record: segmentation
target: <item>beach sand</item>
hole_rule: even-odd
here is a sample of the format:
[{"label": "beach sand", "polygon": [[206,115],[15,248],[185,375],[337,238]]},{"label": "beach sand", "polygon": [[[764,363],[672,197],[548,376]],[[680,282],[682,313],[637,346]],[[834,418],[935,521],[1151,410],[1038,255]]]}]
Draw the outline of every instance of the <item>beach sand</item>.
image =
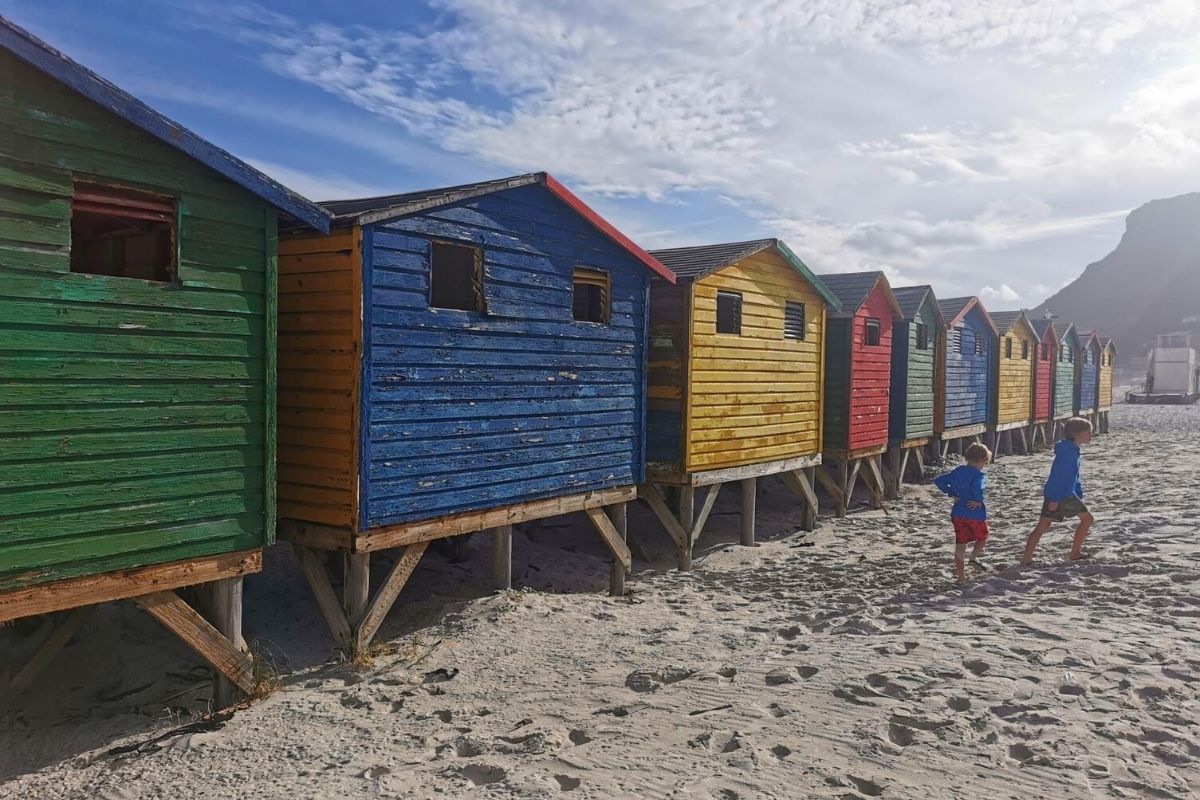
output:
[{"label": "beach sand", "polygon": [[[795,531],[798,509],[783,485],[764,480],[759,499],[761,547],[737,547],[737,489],[727,487],[699,547],[694,573],[676,573],[667,537],[644,509],[631,509],[630,527],[655,561],[636,563],[626,598],[606,597],[608,561],[586,522],[540,526],[514,537],[514,580],[527,589],[490,593],[490,539],[471,537],[466,563],[450,564],[442,551],[427,556],[380,634],[388,645],[370,668],[358,670],[331,660],[331,641],[286,548],[272,549],[265,574],[247,581],[247,633],[281,670],[282,688],[224,720],[190,726],[210,689],[208,673],[186,649],[129,604],[106,607],[0,721],[0,798],[576,797],[581,798],[956,798],[1197,797],[1200,784],[1200,407],[1115,407],[1112,432],[1085,448],[1084,483],[1095,516],[1088,563],[1064,564],[1071,528],[1057,525],[1044,538],[1035,567],[1014,566],[1040,504],[1049,455],[1004,458],[990,469],[988,569],[963,588],[953,586],[949,503],[930,486],[912,486],[890,509],[822,520],[815,534]],[[9,629],[0,646],[19,647],[27,630]]]}]

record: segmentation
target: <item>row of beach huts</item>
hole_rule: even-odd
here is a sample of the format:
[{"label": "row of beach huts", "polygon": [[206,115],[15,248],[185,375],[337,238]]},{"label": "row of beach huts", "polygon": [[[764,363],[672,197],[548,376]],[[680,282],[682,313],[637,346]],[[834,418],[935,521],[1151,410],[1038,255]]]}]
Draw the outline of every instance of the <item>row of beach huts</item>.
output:
[{"label": "row of beach huts", "polygon": [[[431,541],[487,530],[494,536],[496,583],[509,585],[512,526],[567,513],[584,513],[613,556],[612,590],[621,593],[631,561],[626,504],[642,500],[676,543],[683,570],[723,486],[738,485],[743,543],[753,543],[757,479],[777,474],[795,491],[802,528],[815,527],[819,501],[843,516],[857,484],[877,508],[934,459],[982,438],[1002,452],[1030,451],[1072,415],[1092,416],[1104,432],[1112,399],[1113,342],[1059,320],[1030,319],[1024,312],[989,313],[976,297],[938,299],[929,286],[892,287],[882,272],[816,275],[778,238],[645,252],[546,173],[383,197],[313,204],[165,117],[5,20],[0,25],[0,604],[0,622],[56,612],[56,628],[19,664],[8,664],[6,691],[20,691],[85,622],[93,605],[129,598],[189,644],[220,673],[225,700],[255,680],[241,629],[241,579],[261,569],[263,549],[279,538],[289,541],[338,645],[351,650],[368,645]],[[372,555],[395,551],[373,576]]]}]

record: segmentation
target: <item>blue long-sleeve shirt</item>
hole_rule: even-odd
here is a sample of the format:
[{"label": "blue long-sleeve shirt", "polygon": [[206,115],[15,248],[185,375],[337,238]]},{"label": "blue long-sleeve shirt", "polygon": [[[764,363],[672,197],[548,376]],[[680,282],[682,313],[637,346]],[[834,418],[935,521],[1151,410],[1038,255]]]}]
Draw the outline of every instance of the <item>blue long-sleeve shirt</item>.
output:
[{"label": "blue long-sleeve shirt", "polygon": [[[983,471],[968,464],[963,464],[949,472],[935,478],[934,483],[939,489],[956,500],[952,508],[951,517],[955,517],[976,520],[987,520],[987,512],[984,504],[984,491],[986,487],[986,477]],[[979,508],[971,508],[966,505],[970,501],[980,502]]]},{"label": "blue long-sleeve shirt", "polygon": [[1083,498],[1083,490],[1080,480],[1081,454],[1078,445],[1072,440],[1064,439],[1057,442],[1055,446],[1055,457],[1044,490],[1044,498],[1054,503],[1072,496]]}]

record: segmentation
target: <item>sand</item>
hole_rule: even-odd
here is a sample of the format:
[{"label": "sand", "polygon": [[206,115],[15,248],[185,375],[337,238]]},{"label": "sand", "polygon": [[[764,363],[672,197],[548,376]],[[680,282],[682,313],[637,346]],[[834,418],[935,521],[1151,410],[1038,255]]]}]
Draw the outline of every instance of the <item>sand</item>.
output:
[{"label": "sand", "polygon": [[498,594],[487,591],[490,543],[485,535],[471,538],[465,563],[452,565],[440,551],[427,557],[382,632],[391,649],[363,671],[330,660],[330,641],[286,550],[272,550],[267,573],[249,582],[247,630],[278,662],[284,684],[272,696],[223,720],[187,727],[209,687],[205,669],[143,615],[125,604],[106,608],[9,715],[0,745],[0,798],[576,797],[581,798],[959,798],[1194,797],[1200,794],[1200,503],[1200,408],[1116,407],[1111,436],[1099,437],[1084,451],[1087,498],[1097,516],[1089,563],[1064,564],[1071,529],[1058,525],[1045,536],[1035,567],[1014,566],[1038,506],[1049,455],[1004,458],[990,470],[990,567],[964,588],[953,586],[948,505],[930,486],[913,486],[888,512],[859,512],[844,520],[823,519],[814,535],[795,531],[797,509],[782,485],[766,482],[759,499],[761,547],[738,548],[735,490],[719,503],[691,574],[674,572],[667,539],[644,510],[631,511],[631,524],[656,561],[637,564],[626,599],[605,596],[607,565],[598,542],[580,525],[545,527],[514,537],[514,578],[529,589]]}]

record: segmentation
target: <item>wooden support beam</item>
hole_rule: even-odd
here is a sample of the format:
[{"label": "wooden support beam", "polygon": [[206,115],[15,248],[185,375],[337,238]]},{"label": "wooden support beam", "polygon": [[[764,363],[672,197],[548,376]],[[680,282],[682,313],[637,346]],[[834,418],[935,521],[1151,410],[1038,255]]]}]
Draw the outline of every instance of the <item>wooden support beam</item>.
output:
[{"label": "wooden support beam", "polygon": [[886,461],[881,461],[881,468],[884,480],[885,490],[885,496],[889,499],[894,499],[899,496],[901,479],[902,480],[900,463],[903,451],[903,447],[898,446],[890,448],[886,455]]},{"label": "wooden support beam", "polygon": [[174,562],[38,584],[0,593],[0,622],[133,597],[157,590],[173,589],[206,583],[214,580],[259,572],[262,567],[262,550],[256,549]]},{"label": "wooden support beam", "polygon": [[854,487],[855,487],[862,462],[861,458],[855,458],[849,463],[847,476],[845,482],[844,494],[848,507],[852,500]]},{"label": "wooden support beam", "polygon": [[351,626],[332,586],[324,563],[315,550],[299,544],[292,544],[299,565],[312,590],[319,609],[333,636],[338,647],[349,651],[352,638]]},{"label": "wooden support beam", "polygon": [[951,440],[947,440],[943,443],[940,455],[941,459],[943,462],[948,458]]},{"label": "wooden support beam", "polygon": [[690,571],[692,567],[692,553],[694,541],[690,535],[693,527],[694,513],[695,487],[689,485],[680,487],[679,511],[678,519],[681,529],[685,532],[683,545],[678,560],[678,569],[682,571]]},{"label": "wooden support beam", "polygon": [[918,473],[918,480],[924,479],[925,465],[923,448],[916,448],[913,454]]},{"label": "wooden support beam", "polygon": [[369,606],[354,634],[354,648],[361,652],[369,645],[427,548],[430,542],[424,541],[409,545],[393,566]]},{"label": "wooden support beam", "polygon": [[1018,435],[1020,440],[1022,454],[1029,454],[1031,449],[1027,437],[1025,427],[1015,429]]},{"label": "wooden support beam", "polygon": [[[608,517],[622,542],[629,544],[627,524],[627,507],[625,503],[610,505],[605,508]],[[610,595],[619,597],[625,595],[625,581],[627,569],[614,557],[610,570]]]},{"label": "wooden support beam", "polygon": [[687,476],[686,482],[697,487],[727,483],[753,477],[762,477],[819,465],[822,463],[822,456],[818,452],[809,455],[730,468],[693,473]]},{"label": "wooden support beam", "polygon": [[68,611],[16,674],[4,685],[0,685],[0,698],[23,691],[33,682],[37,675],[47,667],[53,659],[70,641],[82,627],[91,615],[94,606],[85,606]]},{"label": "wooden support beam", "polygon": [[585,513],[615,558],[627,572],[631,568],[631,554],[625,542],[603,509],[593,508],[587,508]]},{"label": "wooden support beam", "polygon": [[690,533],[689,540],[694,545],[699,538],[710,514],[715,504],[716,499],[723,484],[714,484],[708,488],[699,513],[697,516]]},{"label": "wooden support beam", "polygon": [[512,538],[513,528],[510,524],[494,527],[492,532],[493,538],[493,569],[494,587],[499,590],[507,590],[512,588]]},{"label": "wooden support beam", "polygon": [[321,550],[338,550],[348,552],[353,549],[354,532],[350,529],[290,519],[280,519],[277,526],[277,534],[279,539]]},{"label": "wooden support beam", "polygon": [[366,611],[370,595],[370,553],[345,553],[344,558],[345,578],[343,588],[343,606],[348,622],[352,628],[358,625]]},{"label": "wooden support beam", "polygon": [[812,482],[811,475],[820,469],[814,467],[801,470],[797,470],[783,474],[784,480],[793,491],[801,498],[803,505],[801,524],[803,530],[809,531],[814,530],[818,506],[818,500]]},{"label": "wooden support beam", "polygon": [[[814,471],[813,475],[835,502],[835,512],[838,517],[844,517],[846,513],[847,502],[843,490],[844,482],[835,480],[826,470],[818,468]],[[844,462],[839,462],[838,467],[839,472],[845,471]]]},{"label": "wooden support beam", "polygon": [[884,499],[884,481],[880,466],[881,456],[869,456],[861,460],[867,464],[867,474],[871,478],[864,480],[872,499],[872,507],[887,511]]},{"label": "wooden support beam", "polygon": [[652,484],[643,484],[639,489],[639,498],[646,502],[682,553],[687,549],[687,538],[688,534],[668,506],[656,486]]},{"label": "wooden support beam", "polygon": [[741,480],[740,542],[742,546],[755,547],[755,523],[757,478],[750,477]]},{"label": "wooden support beam", "polygon": [[137,604],[175,634],[206,661],[242,691],[249,695],[254,689],[253,665],[249,656],[239,650],[215,628],[186,603],[173,590],[153,592],[133,599]]},{"label": "wooden support beam", "polygon": [[899,493],[900,485],[903,481],[907,472],[911,454],[914,450],[919,451],[920,447],[916,448],[907,448],[903,449],[899,467],[896,475],[897,487],[897,496]]},{"label": "wooden support beam", "polygon": [[[247,655],[249,651],[242,633],[243,611],[243,578],[237,577],[216,581],[210,584],[212,595],[212,622],[217,631],[238,651]],[[222,674],[218,673],[215,696],[217,708],[227,708],[233,706],[238,700],[238,687]]]}]

